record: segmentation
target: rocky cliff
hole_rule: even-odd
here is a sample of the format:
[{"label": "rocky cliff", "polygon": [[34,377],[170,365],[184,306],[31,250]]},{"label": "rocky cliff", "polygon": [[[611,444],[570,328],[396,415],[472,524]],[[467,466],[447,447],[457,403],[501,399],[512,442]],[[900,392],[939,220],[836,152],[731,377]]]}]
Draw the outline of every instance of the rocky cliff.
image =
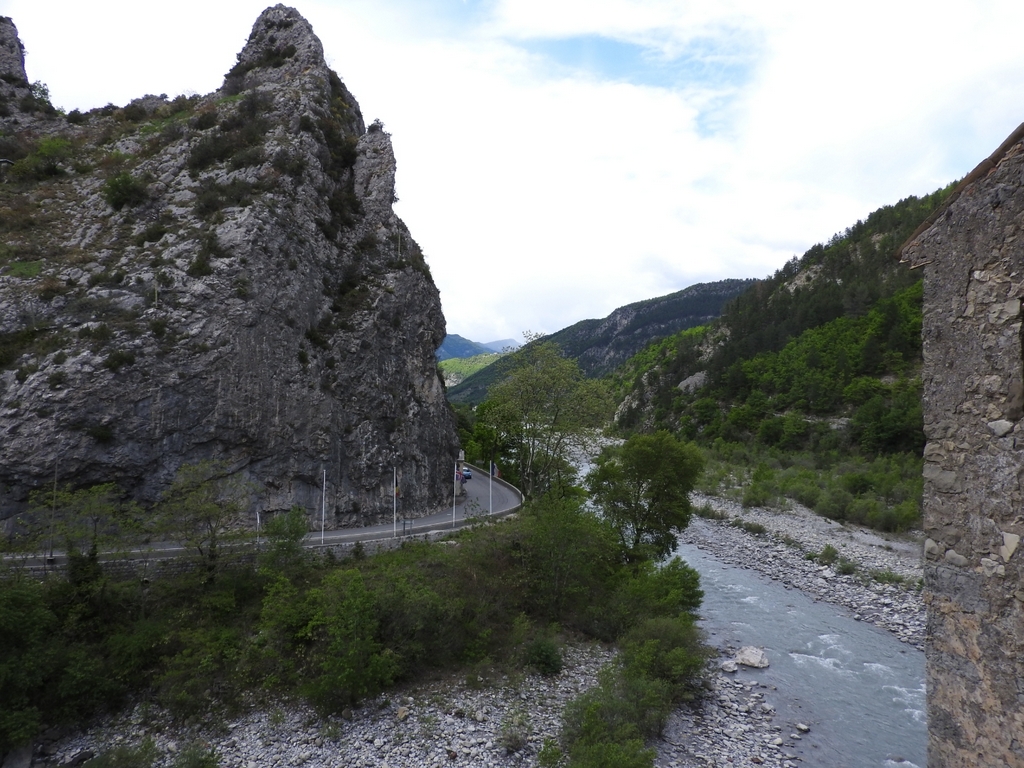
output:
[{"label": "rocky cliff", "polygon": [[397,466],[404,513],[419,515],[443,503],[458,442],[433,355],[446,334],[439,297],[420,249],[392,208],[396,165],[389,136],[378,122],[365,127],[357,102],[324,60],[322,46],[309,24],[293,9],[278,5],[263,12],[220,91],[201,97],[142,97],[124,107],[60,114],[27,81],[20,42],[11,19],[0,21],[0,159],[0,285],[0,518],[19,510],[32,490],[56,480],[79,487],[112,480],[143,503],[156,500],[182,464],[214,458],[251,484],[254,508],[274,511],[300,504],[319,515],[324,471],[329,526],[350,526],[390,517],[392,468]]}]

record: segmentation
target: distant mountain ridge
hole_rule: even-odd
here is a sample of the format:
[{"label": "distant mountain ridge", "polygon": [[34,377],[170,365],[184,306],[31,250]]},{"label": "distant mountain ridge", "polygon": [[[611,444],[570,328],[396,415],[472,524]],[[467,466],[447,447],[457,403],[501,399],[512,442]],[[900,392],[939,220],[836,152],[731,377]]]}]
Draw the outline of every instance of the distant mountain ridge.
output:
[{"label": "distant mountain ridge", "polygon": [[509,349],[517,349],[521,346],[515,339],[505,339],[482,343],[473,341],[457,334],[448,334],[436,352],[437,360],[441,361],[454,358],[466,358],[495,353],[502,353]]},{"label": "distant mountain ridge", "polygon": [[512,338],[488,342],[484,342],[483,345],[494,352],[504,352],[507,350],[515,350],[522,346],[521,343]]},{"label": "distant mountain ridge", "polygon": [[[566,356],[577,360],[584,375],[590,378],[598,378],[610,372],[652,342],[689,328],[704,324],[720,316],[726,303],[754,285],[755,280],[731,279],[709,283],[700,283],[668,295],[633,303],[619,308],[603,319],[584,320],[543,338],[557,343]],[[501,378],[514,356],[506,356],[448,389],[449,401],[479,403],[485,399],[489,387]]]},{"label": "distant mountain ridge", "polygon": [[436,352],[437,359],[441,361],[453,358],[466,358],[491,353],[495,351],[486,345],[470,340],[456,334],[448,334]]},{"label": "distant mountain ridge", "polygon": [[679,331],[702,325],[720,316],[726,303],[751,287],[756,281],[752,279],[730,279],[711,283],[700,283],[668,295],[633,303],[616,309],[606,318],[598,320],[584,320],[550,335],[547,339],[558,344],[566,356],[576,359],[587,378],[597,378],[609,373],[653,341],[670,336]]}]

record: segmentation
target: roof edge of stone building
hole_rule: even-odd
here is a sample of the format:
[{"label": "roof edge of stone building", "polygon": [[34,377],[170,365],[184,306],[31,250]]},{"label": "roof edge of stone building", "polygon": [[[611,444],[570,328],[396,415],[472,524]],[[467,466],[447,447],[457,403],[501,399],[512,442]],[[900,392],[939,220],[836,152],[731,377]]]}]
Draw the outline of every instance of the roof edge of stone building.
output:
[{"label": "roof edge of stone building", "polygon": [[[926,220],[922,222],[909,238],[901,245],[896,254],[902,261],[907,261],[906,252],[945,212],[960,196],[967,188],[980,178],[986,175],[997,165],[1013,146],[1024,140],[1024,123],[1021,123],[1000,145],[994,152],[975,167],[955,188],[946,201],[933,212]],[[912,269],[923,264],[912,264]]]}]

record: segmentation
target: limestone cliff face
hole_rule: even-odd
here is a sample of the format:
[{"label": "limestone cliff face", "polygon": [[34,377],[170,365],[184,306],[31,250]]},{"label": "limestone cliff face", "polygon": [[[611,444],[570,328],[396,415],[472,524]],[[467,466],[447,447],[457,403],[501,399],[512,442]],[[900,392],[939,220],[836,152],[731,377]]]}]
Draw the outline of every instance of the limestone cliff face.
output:
[{"label": "limestone cliff face", "polygon": [[418,516],[444,503],[458,442],[433,355],[446,333],[439,297],[419,248],[393,212],[395,161],[389,137],[378,122],[366,128],[355,99],[324,62],[322,46],[309,25],[295,10],[279,5],[263,12],[221,90],[201,98],[142,97],[126,107],[64,117],[28,100],[20,44],[10,20],[0,25],[0,112],[0,158],[6,158],[0,200],[0,517],[21,509],[29,491],[55,479],[78,487],[112,480],[144,502],[156,500],[183,463],[219,458],[252,484],[254,508],[277,511],[298,503],[319,516],[324,471],[328,527],[391,519],[393,467],[398,469],[403,513]]}]

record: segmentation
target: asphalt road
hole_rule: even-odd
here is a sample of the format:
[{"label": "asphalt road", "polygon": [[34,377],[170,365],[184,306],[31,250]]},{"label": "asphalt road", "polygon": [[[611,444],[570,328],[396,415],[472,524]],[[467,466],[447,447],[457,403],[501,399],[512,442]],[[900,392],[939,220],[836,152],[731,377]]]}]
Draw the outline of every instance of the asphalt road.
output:
[{"label": "asphalt road", "polygon": [[[458,528],[489,515],[498,517],[516,510],[522,503],[521,495],[511,487],[496,480],[491,482],[484,470],[471,465],[474,477],[465,483],[466,494],[457,498],[454,511],[451,507],[428,516],[405,520],[400,516],[397,523],[397,536],[402,537]],[[311,532],[303,539],[303,545],[308,548],[362,541],[370,541],[390,538],[396,535],[396,527],[393,522],[380,525],[332,530]],[[115,554],[100,554],[100,560],[118,559],[127,555],[132,559],[161,560],[183,556],[187,551],[174,542],[152,542],[144,549]],[[7,556],[11,560],[32,568],[45,568],[44,557],[38,556],[23,559]],[[50,566],[62,567],[65,559],[62,553],[55,553]]]},{"label": "asphalt road", "polygon": [[[484,470],[471,465],[473,469],[473,478],[465,483],[466,495],[458,498],[454,510],[450,507],[441,512],[405,521],[401,516],[400,502],[397,530],[399,536],[418,534],[460,527],[475,519],[489,515],[500,516],[516,509],[521,503],[521,496],[510,487],[496,480],[491,482]],[[323,535],[324,544],[333,544],[389,538],[395,535],[395,527],[392,523],[353,529],[341,529],[325,531]],[[319,546],[321,542],[320,532],[314,532],[305,538],[305,546]]]}]

